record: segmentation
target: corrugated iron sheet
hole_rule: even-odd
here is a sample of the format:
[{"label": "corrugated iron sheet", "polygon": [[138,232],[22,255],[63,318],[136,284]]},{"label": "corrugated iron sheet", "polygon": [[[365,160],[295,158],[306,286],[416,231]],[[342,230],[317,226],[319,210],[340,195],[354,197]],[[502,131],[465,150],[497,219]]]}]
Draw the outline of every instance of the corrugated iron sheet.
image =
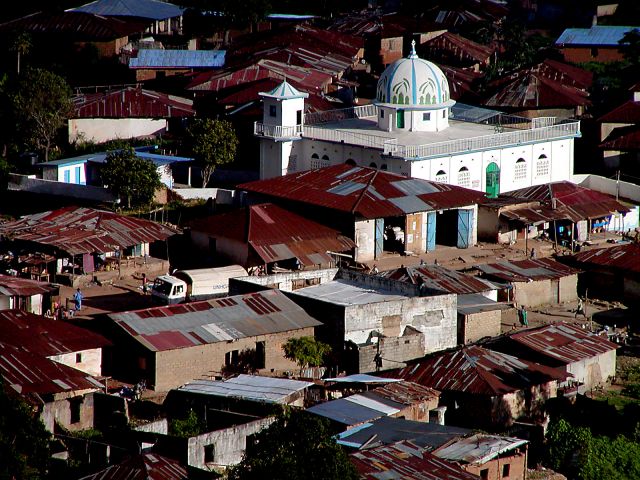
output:
[{"label": "corrugated iron sheet", "polygon": [[481,264],[474,267],[490,278],[497,279],[507,282],[523,282],[558,279],[571,275],[577,275],[580,271],[549,258],[541,258],[539,259],[531,259],[516,261],[502,261],[498,263],[488,264]]},{"label": "corrugated iron sheet", "polygon": [[568,258],[580,266],[584,265],[585,269],[591,266],[603,267],[621,272],[640,273],[640,245],[634,243],[630,243],[625,245],[618,245],[607,248],[594,249],[578,253]]},{"label": "corrugated iron sheet", "polygon": [[60,209],[25,216],[18,220],[0,224],[0,235],[9,239],[49,245],[72,255],[88,253],[102,253],[115,251],[118,247],[122,249],[140,244],[166,239],[178,232],[170,228],[155,222],[84,207],[65,207]]},{"label": "corrugated iron sheet", "polygon": [[455,464],[439,458],[409,442],[400,442],[393,445],[383,446],[360,451],[352,454],[350,458],[358,470],[361,479],[378,480],[386,479],[425,480],[478,480],[478,476],[467,472]]},{"label": "corrugated iron sheet", "polygon": [[640,130],[637,125],[634,125],[629,127],[623,127],[615,128],[607,138],[605,142],[601,143],[599,147],[605,150],[630,151],[635,151],[640,150]]},{"label": "corrugated iron sheet", "polygon": [[[484,197],[484,193],[460,187],[417,179],[410,179],[411,191],[415,191],[418,185],[422,184],[428,193],[416,194],[407,194],[407,177],[366,167],[353,167],[343,164],[323,168],[296,173],[270,179],[241,184],[237,188],[255,193],[324,207],[354,214],[359,217],[367,219],[400,216],[410,213],[465,207],[477,203]],[[346,183],[349,187],[335,194],[336,188]],[[421,202],[403,202],[408,196]],[[364,186],[357,189],[351,188],[354,183]]]},{"label": "corrugated iron sheet", "polygon": [[482,434],[477,434],[466,438],[458,438],[451,443],[433,452],[435,456],[447,460],[460,463],[482,465],[504,453],[513,451],[527,444],[527,440],[503,436],[499,436]]},{"label": "corrugated iron sheet", "polygon": [[619,42],[624,36],[628,32],[638,27],[628,26],[600,25],[594,25],[589,28],[567,28],[554,43],[559,46],[602,46],[619,47]]},{"label": "corrugated iron sheet", "polygon": [[318,404],[306,410],[309,412],[348,426],[356,425],[376,419],[388,415],[380,409],[369,407],[353,401],[348,401],[344,398],[339,399]]},{"label": "corrugated iron sheet", "polygon": [[85,12],[108,17],[113,16],[135,17],[156,20],[162,20],[182,16],[183,9],[166,1],[154,0],[96,0],[78,7],[70,9],[67,11]]},{"label": "corrugated iron sheet", "polygon": [[629,100],[598,119],[598,123],[612,123],[635,124],[640,123],[640,102]]},{"label": "corrugated iron sheet", "polygon": [[142,49],[138,51],[137,56],[130,59],[129,64],[129,68],[134,69],[154,69],[183,68],[220,68],[224,66],[225,62],[226,51],[222,50],[176,50],[154,49]]},{"label": "corrugated iron sheet", "polygon": [[559,361],[564,364],[569,364],[592,358],[619,348],[617,344],[613,343],[602,337],[594,334],[574,325],[566,323],[559,323],[521,332],[508,336],[514,341],[529,348],[542,355]]},{"label": "corrugated iron sheet", "polygon": [[436,265],[424,265],[413,267],[403,267],[393,270],[382,272],[380,275],[390,279],[407,282],[416,285],[424,285],[429,288],[459,295],[490,291],[503,288],[501,286],[484,279]]},{"label": "corrugated iron sheet", "polygon": [[429,40],[420,46],[420,51],[426,51],[429,55],[421,55],[425,58],[432,58],[434,55],[440,58],[453,59],[457,62],[462,60],[469,61],[476,63],[483,63],[488,61],[493,54],[495,49],[489,46],[483,45],[451,32],[446,32]]},{"label": "corrugated iron sheet", "polygon": [[270,290],[253,294],[165,307],[159,307],[142,310],[110,314],[110,318],[125,331],[151,351],[163,351],[243,338],[303,329],[322,325],[278,290]]},{"label": "corrugated iron sheet", "polygon": [[377,397],[389,400],[398,404],[408,406],[430,400],[438,400],[440,396],[439,392],[431,388],[409,381],[402,381],[389,383],[369,391],[363,393],[364,396]]},{"label": "corrugated iron sheet", "polygon": [[121,463],[109,467],[94,474],[82,478],[81,480],[187,480],[189,477],[187,470],[176,461],[162,456],[155,453],[148,453],[133,457]]},{"label": "corrugated iron sheet", "polygon": [[11,296],[30,296],[39,294],[43,295],[50,294],[56,295],[59,290],[59,286],[54,284],[18,277],[0,274],[0,295]]},{"label": "corrugated iron sheet", "polygon": [[419,362],[400,369],[379,373],[383,377],[401,378],[444,392],[450,391],[480,395],[497,396],[523,390],[555,380],[562,380],[571,375],[559,369],[551,368],[477,346],[469,346],[452,351],[435,354]]}]

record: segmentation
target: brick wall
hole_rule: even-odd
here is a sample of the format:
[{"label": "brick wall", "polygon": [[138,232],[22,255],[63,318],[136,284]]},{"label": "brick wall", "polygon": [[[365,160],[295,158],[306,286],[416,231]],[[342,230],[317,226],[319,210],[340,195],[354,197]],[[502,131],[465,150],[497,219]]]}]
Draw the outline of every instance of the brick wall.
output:
[{"label": "brick wall", "polygon": [[481,477],[490,480],[501,480],[505,479],[512,480],[525,480],[527,471],[527,459],[526,446],[523,449],[515,454],[503,456],[489,461],[483,464],[463,464],[461,467],[470,473],[480,476],[482,471],[487,470],[487,475]]},{"label": "brick wall", "polygon": [[465,315],[458,313],[458,344],[467,344],[472,343],[484,337],[491,337],[500,335],[501,331],[501,310],[495,310]]},{"label": "brick wall", "polygon": [[601,47],[593,49],[589,47],[565,47],[561,49],[565,61],[571,63],[601,62],[603,63],[620,61],[623,60],[623,56],[617,47]]}]

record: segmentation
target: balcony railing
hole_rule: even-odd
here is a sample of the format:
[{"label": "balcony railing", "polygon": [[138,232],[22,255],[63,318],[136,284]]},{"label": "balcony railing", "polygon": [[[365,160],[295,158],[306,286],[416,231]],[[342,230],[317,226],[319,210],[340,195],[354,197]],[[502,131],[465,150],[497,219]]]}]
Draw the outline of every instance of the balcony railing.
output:
[{"label": "balcony railing", "polygon": [[258,136],[262,136],[275,139],[282,139],[300,137],[303,132],[303,125],[299,124],[294,126],[289,126],[267,125],[260,122],[254,122],[254,135]]},{"label": "balcony railing", "polygon": [[308,126],[304,126],[303,137],[317,140],[321,140],[379,149],[385,154],[408,159],[423,158],[456,154],[478,150],[485,150],[553,139],[580,135],[580,122],[576,121],[545,127],[514,131],[495,134],[421,145],[410,145],[398,144],[396,139],[386,137],[336,129]]},{"label": "balcony railing", "polygon": [[377,117],[377,107],[371,104],[354,107],[305,114],[304,119],[305,125],[315,125],[323,123],[335,122],[348,119],[359,118]]}]

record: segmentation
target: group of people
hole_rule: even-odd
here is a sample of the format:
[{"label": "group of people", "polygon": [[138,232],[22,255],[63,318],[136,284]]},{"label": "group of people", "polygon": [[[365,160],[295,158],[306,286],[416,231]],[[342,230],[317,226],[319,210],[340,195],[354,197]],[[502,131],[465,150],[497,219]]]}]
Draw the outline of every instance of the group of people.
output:
[{"label": "group of people", "polygon": [[67,319],[73,317],[75,313],[81,310],[84,297],[80,288],[77,288],[73,295],[74,309],[68,309],[57,301],[53,301],[51,309],[45,312],[45,317],[54,319],[59,320]]}]

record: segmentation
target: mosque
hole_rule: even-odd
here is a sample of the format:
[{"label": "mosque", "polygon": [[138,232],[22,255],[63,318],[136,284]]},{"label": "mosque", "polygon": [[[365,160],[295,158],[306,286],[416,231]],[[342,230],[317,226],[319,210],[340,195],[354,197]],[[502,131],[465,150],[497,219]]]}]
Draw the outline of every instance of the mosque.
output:
[{"label": "mosque", "polygon": [[265,179],[311,169],[343,164],[372,167],[407,176],[464,187],[484,192],[492,198],[503,192],[531,186],[572,179],[574,160],[574,139],[581,136],[579,120],[557,121],[555,117],[526,118],[457,103],[451,99],[448,81],[438,66],[417,56],[414,41],[408,57],[397,60],[384,71],[377,85],[375,100],[372,104],[333,111],[304,114],[304,102],[308,94],[299,91],[285,81],[271,91],[261,93],[264,105],[262,122],[255,122],[254,133],[260,140],[260,178]]}]

